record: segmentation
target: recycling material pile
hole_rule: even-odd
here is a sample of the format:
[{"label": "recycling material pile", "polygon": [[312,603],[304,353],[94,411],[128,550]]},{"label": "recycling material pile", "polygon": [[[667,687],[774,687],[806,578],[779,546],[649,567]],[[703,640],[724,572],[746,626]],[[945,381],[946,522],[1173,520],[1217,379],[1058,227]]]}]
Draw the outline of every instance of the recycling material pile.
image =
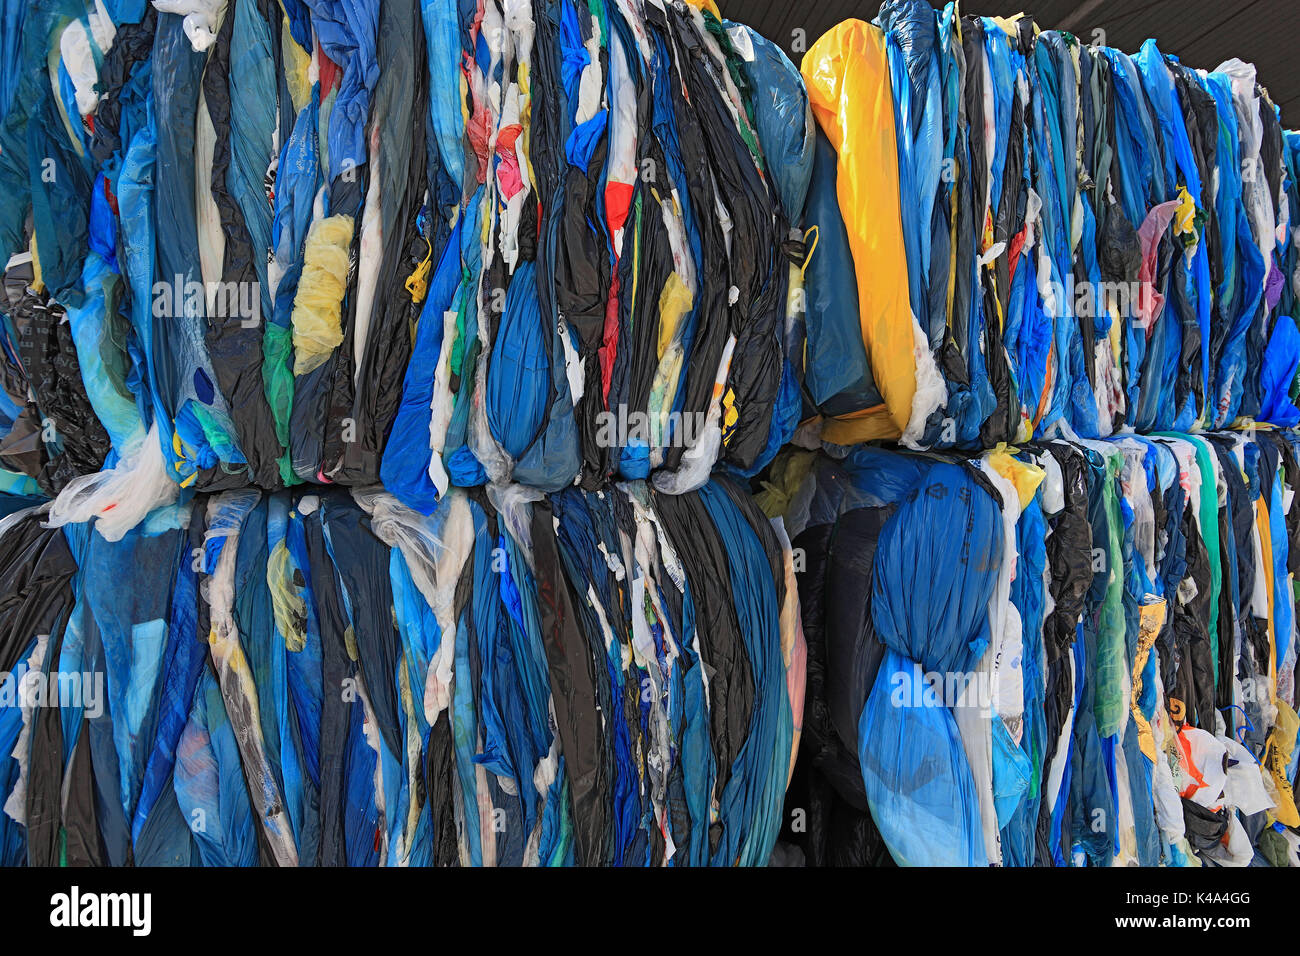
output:
[{"label": "recycling material pile", "polygon": [[814,452],[784,452],[776,470],[783,479],[759,496],[768,510],[783,513],[796,553],[807,556],[799,581],[808,651],[808,712],[788,808],[805,807],[807,827],[787,835],[812,862],[930,865],[1249,865],[1255,857],[1274,865],[1296,865],[1300,822],[1292,787],[1297,776],[1293,573],[1300,565],[1300,510],[1293,506],[1300,477],[1294,432],[1262,431],[1050,442],[963,459],[861,447],[839,461]]},{"label": "recycling material pile", "polygon": [[[433,517],[419,516],[384,491],[264,494],[251,489],[204,496],[157,513],[117,543],[83,525],[47,530],[34,514],[11,515],[0,539],[7,601],[0,618],[0,667],[31,686],[28,705],[4,707],[0,746],[18,755],[3,766],[0,863],[42,865],[654,865],[763,864],[774,847],[801,716],[804,654],[790,546],[744,490],[722,479],[684,496],[660,496],[641,484],[599,494],[570,489],[552,496],[451,491]],[[82,682],[86,692],[50,703]]]},{"label": "recycling material pile", "polygon": [[[788,802],[787,838],[809,862],[965,865],[1299,865],[1293,575],[1300,515],[1295,506],[1296,291],[1297,145],[1247,63],[1232,59],[1211,73],[1189,69],[1147,41],[1136,56],[1035,27],[1030,18],[971,18],[908,0],[883,4],[875,25],[849,20],[819,39],[801,64],[819,131],[803,226],[808,232],[805,390],[823,414],[818,443],[802,439],[763,477],[765,510],[784,517],[801,561],[800,592],[809,652],[808,728]],[[891,438],[926,455],[846,445]]]},{"label": "recycling material pile", "polygon": [[[0,709],[1,862],[13,864],[757,865],[769,860],[801,719],[804,656],[790,548],[741,483],[712,473],[721,459],[741,474],[759,471],[790,436],[799,416],[797,381],[782,358],[790,228],[755,129],[755,89],[788,94],[807,136],[802,80],[787,59],[755,35],[684,4],[369,2],[105,3],[5,3],[4,124],[0,139],[0,242],[6,250],[6,391],[3,661],[8,705]],[[783,122],[769,102],[763,135]]]},{"label": "recycling material pile", "polygon": [[920,449],[995,449],[977,458],[920,456],[860,447],[784,453],[765,481],[768,513],[782,514],[806,564],[799,579],[809,653],[809,726],[787,810],[812,818],[786,834],[811,862],[971,865],[1297,864],[1293,535],[1299,530],[1291,433],[1255,425],[1296,426],[1296,248],[1289,224],[1297,208],[1295,134],[1282,132],[1276,109],[1240,60],[1204,74],[1163,56],[1150,40],[1135,57],[1035,27],[1031,19],[960,18],[954,6],[886,2],[874,26],[849,20],[814,44],[801,66],[819,128],[804,226],[814,238],[806,265],[807,392],[825,417],[818,437],[841,446],[883,437]]},{"label": "recycling material pile", "polygon": [[1204,74],[1162,55],[1150,39],[1135,57],[1054,31],[1038,33],[1031,19],[958,18],[952,4],[937,12],[921,0],[897,0],[881,7],[882,30],[857,20],[841,23],[813,45],[801,66],[820,131],[804,223],[818,239],[807,264],[807,364],[804,382],[827,421],[820,436],[839,445],[886,437],[916,447],[985,448],[1058,434],[1098,439],[1119,432],[1224,428],[1244,418],[1293,427],[1300,419],[1293,401],[1300,346],[1296,325],[1297,251],[1290,223],[1300,219],[1297,167],[1300,133],[1285,132],[1251,65],[1233,59]]},{"label": "recycling material pile", "polygon": [[1293,561],[1300,562],[1296,306],[1300,144],[1243,61],[1192,71],[1147,42],[1135,57],[1034,25],[901,0],[830,30],[794,66],[780,48],[699,0],[0,0],[0,527],[0,862],[12,864],[719,865],[811,862],[1091,865],[1298,864]]},{"label": "recycling material pile", "polygon": [[[806,188],[807,105],[798,71],[767,41],[686,5],[526,0],[469,4],[441,0],[191,3],[123,1],[83,11],[80,0],[55,0],[15,6],[22,42],[9,61],[0,171],[0,245],[11,258],[7,286],[12,343],[8,429],[0,454],[14,485],[59,494],[54,520],[105,518],[122,530],[184,489],[383,484],[426,514],[449,487],[517,482],[548,491],[650,478],[666,492],[699,488],[719,460],[749,475],[768,463],[799,421],[799,385],[782,348],[791,264],[783,249]],[[45,52],[52,41],[62,54],[53,86]]]}]

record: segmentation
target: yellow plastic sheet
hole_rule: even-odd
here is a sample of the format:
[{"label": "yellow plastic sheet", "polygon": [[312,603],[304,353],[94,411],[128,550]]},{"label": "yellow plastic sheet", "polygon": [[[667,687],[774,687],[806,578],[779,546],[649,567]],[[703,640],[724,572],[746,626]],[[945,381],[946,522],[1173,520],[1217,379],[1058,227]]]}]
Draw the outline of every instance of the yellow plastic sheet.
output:
[{"label": "yellow plastic sheet", "polygon": [[267,564],[267,583],[271,598],[274,620],[289,652],[300,652],[305,646],[306,636],[304,627],[306,618],[306,604],[300,589],[294,582],[294,569],[286,542],[281,539],[270,552]]},{"label": "yellow plastic sheet", "polygon": [[722,16],[714,0],[685,0],[689,5],[711,14],[718,20],[722,20]]},{"label": "yellow plastic sheet", "polygon": [[677,272],[673,271],[669,274],[661,293],[659,303],[660,322],[657,357],[662,360],[672,342],[677,335],[683,318],[689,313],[693,305],[693,296]]},{"label": "yellow plastic sheet", "polygon": [[293,38],[287,16],[282,22],[281,48],[284,52],[286,80],[295,112],[299,111],[310,101],[312,85],[309,79],[311,56],[307,51],[303,50]]},{"label": "yellow plastic sheet", "polygon": [[1278,711],[1277,721],[1266,744],[1264,765],[1272,780],[1265,779],[1266,787],[1271,783],[1270,791],[1278,803],[1271,814],[1282,824],[1289,827],[1300,827],[1300,813],[1297,809],[1293,789],[1287,774],[1300,721],[1296,713],[1285,701],[1274,698]]},{"label": "yellow plastic sheet", "polygon": [[1130,697],[1131,713],[1137,727],[1138,745],[1143,754],[1154,763],[1157,758],[1157,750],[1151,725],[1142,712],[1139,702],[1143,686],[1142,675],[1152,647],[1164,625],[1167,605],[1163,599],[1153,599],[1140,607],[1139,634],[1133,659],[1132,680],[1132,691]]},{"label": "yellow plastic sheet", "polygon": [[861,331],[868,358],[883,405],[825,422],[823,438],[839,444],[900,437],[909,422],[916,385],[915,347],[901,219],[893,103],[884,37],[880,29],[860,20],[846,20],[821,37],[805,55],[801,67],[815,119],[838,152],[837,195],[854,260],[858,289]]},{"label": "yellow plastic sheet", "polygon": [[1000,475],[1012,483],[1016,490],[1021,511],[1029,505],[1046,475],[1042,468],[1019,460],[1013,457],[1014,449],[1009,448],[1005,443],[1001,443],[986,456],[990,466]]},{"label": "yellow plastic sheet", "polygon": [[292,313],[294,356],[294,375],[302,375],[319,367],[342,342],[341,310],[349,268],[349,256],[354,224],[351,216],[337,215],[318,220],[311,225],[305,245],[304,262]]}]

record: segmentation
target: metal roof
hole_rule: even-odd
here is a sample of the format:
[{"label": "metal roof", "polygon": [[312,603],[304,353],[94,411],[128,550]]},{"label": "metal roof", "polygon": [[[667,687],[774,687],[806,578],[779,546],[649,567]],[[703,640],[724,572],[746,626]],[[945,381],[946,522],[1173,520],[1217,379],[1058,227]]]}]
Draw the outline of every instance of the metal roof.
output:
[{"label": "metal roof", "polygon": [[[1281,110],[1284,126],[1300,127],[1300,72],[1294,64],[1296,42],[1300,37],[1300,3],[1292,0],[1052,0],[973,0],[962,5],[963,14],[1001,16],[1024,12],[1032,14],[1041,29],[1065,29],[1089,43],[1098,29],[1105,31],[1104,43],[1134,54],[1146,39],[1154,36],[1162,52],[1175,55],[1186,65],[1211,70],[1233,56],[1256,64],[1258,79]],[[718,0],[725,17],[748,24],[784,48],[797,65],[802,52],[791,47],[800,29],[808,46],[829,27],[847,18],[873,19],[880,6],[879,0]]]}]

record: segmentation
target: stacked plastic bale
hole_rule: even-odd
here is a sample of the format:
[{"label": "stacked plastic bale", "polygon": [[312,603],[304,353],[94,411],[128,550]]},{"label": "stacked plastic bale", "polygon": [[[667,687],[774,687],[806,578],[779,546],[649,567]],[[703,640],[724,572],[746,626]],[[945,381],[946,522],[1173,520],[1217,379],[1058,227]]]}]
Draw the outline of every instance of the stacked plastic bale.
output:
[{"label": "stacked plastic bale", "polygon": [[[707,4],[583,0],[208,2],[43,2],[3,6],[6,43],[0,47],[0,245],[8,261],[4,322],[4,568],[19,594],[5,639],[14,705],[4,708],[4,860],[237,864],[763,864],[772,850],[800,723],[804,659],[789,544],[736,480],[766,467],[804,414],[789,353],[802,252],[797,222],[811,169],[812,122],[800,74],[778,49]],[[105,686],[97,708],[81,697],[22,707],[24,674]]]},{"label": "stacked plastic bale", "polygon": [[[769,857],[798,735],[803,689],[799,602],[789,577],[808,557],[757,514],[739,482],[756,477],[773,512],[816,506],[819,549],[801,584],[812,655],[812,753],[800,791],[821,815],[809,858],[971,863],[1244,860],[1252,848],[1275,863],[1295,856],[1290,440],[1252,427],[1296,425],[1296,140],[1240,60],[1203,74],[1162,56],[1150,40],[1135,58],[1015,19],[974,18],[912,0],[831,30],[795,69],[777,48],[702,2],[604,0],[197,2],[43,0],[0,7],[0,251],[7,255],[0,465],[16,603],[7,644],[14,671],[107,677],[110,715],[20,705],[5,711],[6,858],[124,861],[762,863]],[[893,706],[896,677],[928,702],[925,672],[978,676],[992,703],[943,696],[927,711]],[[995,453],[940,462],[844,445],[879,439]],[[790,441],[845,459],[846,478],[807,453],[775,456]],[[1262,762],[1264,797],[1246,790],[1245,758]],[[1157,747],[1186,779],[1162,780]],[[925,589],[898,588],[922,564]],[[960,527],[959,563],[943,557]]]},{"label": "stacked plastic bale", "polygon": [[1263,429],[1022,444],[969,458],[862,447],[837,460],[822,453],[783,451],[773,485],[759,498],[769,513],[783,515],[801,565],[800,586],[809,658],[809,716],[788,806],[813,816],[806,830],[786,832],[810,862],[945,865],[1297,865],[1300,835],[1294,792],[1297,774],[1295,590],[1300,524],[1294,496],[1299,479],[1294,432]]},{"label": "stacked plastic bale", "polygon": [[[811,818],[786,834],[810,862],[971,865],[1297,863],[1295,668],[1291,543],[1296,409],[1295,248],[1288,224],[1298,198],[1293,139],[1248,65],[1232,59],[1213,72],[1190,70],[1148,41],[1136,57],[1035,26],[1031,18],[989,19],[907,0],[883,4],[875,22],[842,22],[814,44],[801,64],[819,131],[807,207],[805,393],[818,410],[762,479],[767,513],[785,516],[795,542],[809,651],[809,724],[787,810]],[[858,444],[884,440],[939,454],[909,454]]]},{"label": "stacked plastic bale", "polygon": [[0,847],[5,865],[762,865],[773,850],[801,723],[804,651],[792,554],[779,522],[769,522],[742,488],[722,479],[684,496],[665,496],[641,482],[602,492],[451,491],[434,516],[421,516],[382,490],[262,493],[252,489],[197,496],[110,542],[87,524],[45,529],[39,508],[13,514],[0,529],[0,552],[11,599],[4,614]]},{"label": "stacked plastic bale", "polygon": [[[183,492],[385,482],[403,501],[426,513],[447,489],[516,481],[548,492],[642,479],[674,494],[702,487],[716,464],[750,476],[767,465],[804,415],[795,368],[803,344],[794,333],[802,246],[798,223],[811,171],[812,121],[801,77],[783,53],[745,27],[721,20],[713,3],[502,0],[475,7],[451,2],[170,3],[49,1],[11,11],[17,43],[6,49],[0,251],[9,262],[4,459],[7,491],[59,495],[55,521],[111,516],[122,531]],[[55,73],[45,65],[49,48],[61,51]]]},{"label": "stacked plastic bale", "polygon": [[889,0],[873,23],[846,20],[816,42],[801,65],[820,132],[804,225],[819,238],[803,266],[807,276],[807,357],[802,380],[822,419],[814,436],[839,444],[884,438],[915,447],[978,449],[1053,436],[1099,438],[1126,431],[1219,429],[1255,420],[1291,427],[1300,421],[1293,399],[1299,355],[1295,321],[1296,251],[1289,223],[1298,202],[1294,142],[1250,65],[1233,58],[1209,73],[1187,67],[1148,40],[1136,56],[1039,27],[1029,18],[963,17],[954,3],[937,10],[921,0]]}]

